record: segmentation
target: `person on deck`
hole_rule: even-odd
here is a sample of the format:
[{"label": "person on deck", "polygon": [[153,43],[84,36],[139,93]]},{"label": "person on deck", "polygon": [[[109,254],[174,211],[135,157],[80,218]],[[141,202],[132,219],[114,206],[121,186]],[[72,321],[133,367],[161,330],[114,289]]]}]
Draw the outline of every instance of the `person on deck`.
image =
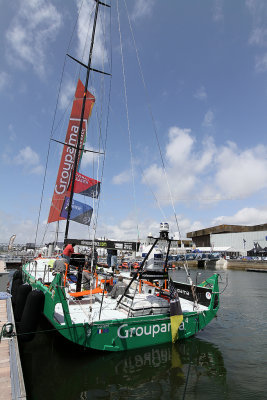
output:
[{"label": "person on deck", "polygon": [[82,286],[83,290],[90,290],[93,281],[93,277],[92,273],[88,270],[83,270],[82,277]]},{"label": "person on deck", "polygon": [[111,267],[113,272],[114,274],[114,272],[117,268],[117,251],[116,249],[112,249],[111,252]]},{"label": "person on deck", "polygon": [[118,282],[114,285],[110,293],[109,292],[109,296],[115,299],[120,295],[123,295],[125,291],[126,287],[126,283],[123,281],[123,277],[121,276],[118,277]]},{"label": "person on deck", "polygon": [[73,253],[74,253],[74,249],[75,243],[71,243],[73,244],[68,244],[65,248],[62,255],[63,258],[66,259],[68,264],[70,263],[70,258]]},{"label": "person on deck", "polygon": [[111,268],[111,263],[112,251],[111,249],[107,249],[107,262],[108,268]]},{"label": "person on deck", "polygon": [[95,272],[97,264],[98,258],[98,253],[96,247],[93,248],[95,249],[90,249],[88,257],[88,264],[92,267],[92,271]]},{"label": "person on deck", "polygon": [[52,275],[56,275],[57,273],[61,273],[62,277],[65,274],[66,268],[69,265],[65,262],[67,261],[63,258],[59,258],[61,259],[56,259],[53,264]]}]

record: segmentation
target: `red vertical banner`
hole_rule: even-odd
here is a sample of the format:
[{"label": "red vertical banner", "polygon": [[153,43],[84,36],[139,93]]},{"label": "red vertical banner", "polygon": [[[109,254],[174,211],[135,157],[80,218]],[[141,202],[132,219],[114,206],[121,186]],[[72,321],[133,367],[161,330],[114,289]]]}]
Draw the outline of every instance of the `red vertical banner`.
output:
[{"label": "red vertical banner", "polygon": [[[66,145],[64,145],[63,149],[54,192],[52,200],[48,219],[48,223],[64,219],[65,218],[60,217],[61,212],[64,202],[65,197],[70,195],[69,187],[74,163],[78,139],[78,135],[84,92],[85,88],[81,81],[79,80],[77,85],[68,127],[65,141]],[[80,148],[82,148],[86,137],[87,125],[87,121],[90,117],[95,100],[94,96],[87,90],[84,116],[80,144]],[[78,161],[78,165],[81,157],[81,150],[79,150]]]}]

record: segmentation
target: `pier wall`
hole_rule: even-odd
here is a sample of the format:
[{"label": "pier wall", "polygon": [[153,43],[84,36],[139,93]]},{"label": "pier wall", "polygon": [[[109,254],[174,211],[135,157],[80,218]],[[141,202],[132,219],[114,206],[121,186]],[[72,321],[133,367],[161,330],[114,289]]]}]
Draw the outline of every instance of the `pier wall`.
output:
[{"label": "pier wall", "polygon": [[266,271],[267,273],[267,262],[265,261],[253,261],[233,260],[227,260],[227,269],[241,270],[258,271]]},{"label": "pier wall", "polygon": [[[191,260],[187,261],[188,268],[191,269],[197,269],[195,268],[204,269],[224,270],[228,269],[248,271],[263,272],[267,271],[267,261],[256,261],[234,260],[236,259],[230,260],[221,259],[217,261],[209,260],[211,261],[197,260]],[[183,268],[184,264],[183,260],[182,261],[172,263],[177,267]]]}]

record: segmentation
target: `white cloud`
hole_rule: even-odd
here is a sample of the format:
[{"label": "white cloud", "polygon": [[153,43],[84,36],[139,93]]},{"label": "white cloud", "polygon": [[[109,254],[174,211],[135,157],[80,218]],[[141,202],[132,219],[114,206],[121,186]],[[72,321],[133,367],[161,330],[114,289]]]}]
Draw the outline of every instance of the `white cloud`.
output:
[{"label": "white cloud", "polygon": [[[192,221],[188,218],[182,215],[178,215],[179,227],[182,239],[186,239],[186,233],[204,228],[207,226],[214,226],[222,224],[230,224],[251,225],[260,224],[267,220],[267,207],[259,208],[251,208],[247,207],[240,210],[235,214],[231,216],[218,216],[205,226],[199,221]],[[17,215],[9,215],[0,210],[0,242],[7,243],[11,235],[15,233],[17,235],[15,242],[22,244],[35,241],[36,221],[28,219],[19,219]],[[115,224],[98,223],[97,232],[97,238],[104,237],[111,239],[137,240],[137,223],[135,218],[130,215],[119,223]],[[155,220],[150,217],[138,222],[139,234],[142,240],[150,233],[156,237],[159,233],[159,220]],[[49,225],[49,230],[46,231],[46,220],[39,226],[38,233],[37,244],[39,244],[45,231],[46,233],[43,244],[53,240],[55,228],[53,223]],[[82,238],[86,237],[88,233],[88,228],[79,224],[71,224],[71,237]],[[170,236],[178,237],[177,227],[173,217],[166,218],[170,226]]]},{"label": "white cloud", "polygon": [[[182,129],[174,127],[169,129],[169,142],[166,147],[166,156],[168,160],[169,160],[171,164],[184,164],[188,158],[191,152],[194,141],[194,137],[190,136],[191,130],[189,129]],[[177,149],[180,155],[177,157]]]},{"label": "white cloud", "polygon": [[16,140],[16,136],[13,125],[11,124],[10,123],[8,127],[9,137],[10,141],[14,142]]},{"label": "white cloud", "polygon": [[171,204],[171,199],[168,187],[170,187],[172,196],[175,204],[182,201],[192,201],[196,200],[200,203],[205,204],[213,203],[227,199],[240,199],[248,197],[258,192],[267,188],[267,147],[262,145],[243,150],[239,149],[236,144],[232,142],[228,142],[223,146],[216,146],[213,140],[209,137],[200,143],[192,135],[190,129],[181,129],[177,127],[172,127],[169,131],[169,140],[165,149],[165,173],[162,167],[154,163],[147,168],[144,172],[143,182],[149,182],[151,186],[155,188],[155,192],[158,200],[161,204]]},{"label": "white cloud", "polygon": [[15,233],[17,235],[15,241],[16,244],[22,243],[22,244],[26,242],[28,237],[27,232],[33,239],[34,226],[32,220],[29,224],[29,221],[24,221],[18,222],[17,218],[17,216],[15,221],[15,219],[12,215],[8,215],[0,211],[0,242],[4,243],[8,243],[8,241],[11,236],[11,235]]},{"label": "white cloud", "polygon": [[216,149],[216,153],[212,163],[210,165],[210,170],[213,171],[206,179],[203,179],[203,186],[198,199],[203,203],[209,204],[225,200],[244,199],[258,192],[267,188],[267,158],[266,154],[267,148],[261,145],[243,151],[239,149],[235,143],[229,142],[225,145]]},{"label": "white cloud", "polygon": [[15,156],[14,161],[16,164],[21,165],[35,165],[39,163],[39,158],[38,154],[31,149],[32,148],[28,146],[23,149],[20,150],[17,156]]},{"label": "white cloud", "polygon": [[254,26],[258,26],[263,22],[265,18],[266,6],[266,1],[264,0],[246,0],[246,5],[252,15],[253,21]]},{"label": "white cloud", "polygon": [[61,91],[59,101],[59,108],[63,110],[65,110],[70,104],[74,96],[75,92],[75,83],[72,81],[68,79],[64,84]]},{"label": "white cloud", "polygon": [[267,221],[267,207],[259,208],[247,207],[240,210],[235,214],[231,216],[221,216],[217,217],[212,221],[212,225],[228,224],[247,225],[251,225],[262,224],[262,223]]},{"label": "white cloud", "polygon": [[[36,206],[36,210],[32,212],[33,218],[37,217],[36,220],[29,219],[21,219],[18,214],[8,214],[0,210],[0,243],[8,243],[10,236],[16,233],[15,244],[24,244],[28,242],[35,243],[36,224],[38,212],[38,208]],[[46,226],[46,222],[39,224],[37,240],[37,244],[40,244],[45,232],[46,232],[44,243],[47,243],[53,241],[55,236],[55,228],[54,224],[50,224],[48,232]]]},{"label": "white cloud", "polygon": [[[251,14],[252,18],[252,27],[248,43],[261,49],[267,46],[267,25],[266,21],[267,9],[267,4],[265,0],[247,0],[246,5]],[[259,73],[267,71],[267,54],[265,50],[263,53],[257,55],[255,59],[255,71]]]},{"label": "white cloud", "polygon": [[0,74],[0,91],[4,90],[8,85],[10,81],[10,76],[5,71],[1,71]]},{"label": "white cloud", "polygon": [[207,99],[207,95],[205,87],[203,85],[197,89],[194,95],[194,99],[195,98],[199,100],[205,100]]},{"label": "white cloud", "polygon": [[13,158],[13,163],[17,165],[21,165],[24,171],[31,174],[42,174],[44,170],[42,165],[40,163],[39,155],[29,146],[24,147],[26,148],[21,149],[17,155]]},{"label": "white cloud", "polygon": [[[160,221],[162,223],[162,219],[145,218],[138,221],[138,234],[137,231],[137,219],[132,215],[130,215],[120,222],[116,221],[116,224],[111,224],[103,223],[99,222],[97,230],[97,237],[105,237],[111,239],[115,239],[136,240],[139,232],[139,237],[144,240],[150,233],[156,238],[159,234]],[[202,223],[198,221],[191,221],[186,217],[182,215],[177,216],[179,223],[179,229],[181,234],[181,238],[185,240],[187,232],[200,229],[204,227]],[[170,231],[170,237],[179,237],[177,230],[177,225],[175,220],[173,216],[168,216],[165,221],[169,223]]]},{"label": "white cloud", "polygon": [[222,21],[224,19],[223,10],[223,1],[221,0],[214,0],[213,5],[213,20],[216,22]]},{"label": "white cloud", "polygon": [[263,54],[256,57],[255,62],[255,71],[258,72],[266,72],[267,70],[267,53]]},{"label": "white cloud", "polygon": [[213,203],[216,203],[225,199],[229,199],[229,195],[228,197],[225,193],[224,197],[221,192],[218,189],[214,182],[214,178],[210,177],[207,181],[204,179],[202,180],[203,184],[201,189],[197,195],[196,198],[199,202],[207,206]]},{"label": "white cloud", "polygon": [[[83,2],[81,10],[79,14],[78,27],[78,40],[79,42],[77,51],[77,55],[87,64],[88,58],[88,51],[84,51],[90,47],[91,35],[93,24],[93,15],[95,7],[95,0],[91,0],[87,2]],[[98,66],[102,66],[106,63],[108,59],[108,55],[105,46],[105,32],[103,31],[104,23],[98,23],[96,29],[94,44],[94,49],[93,53],[92,64],[94,67]],[[77,0],[77,7],[79,11],[81,7],[81,0]],[[105,7],[103,7],[101,12],[105,12]]]},{"label": "white cloud", "polygon": [[[97,165],[100,160],[99,158],[101,155],[96,153],[90,152],[84,152],[83,155],[81,163],[82,168],[86,168],[86,167],[95,163]],[[86,141],[84,148],[87,150],[91,150],[95,152],[103,152],[100,148],[100,150],[92,146],[87,142]]]},{"label": "white cloud", "polygon": [[39,164],[39,165],[34,166],[30,169],[29,173],[30,172],[31,174],[42,175],[44,171],[44,167],[43,166]]},{"label": "white cloud", "polygon": [[99,225],[97,232],[98,237],[102,237],[104,236],[110,239],[120,239],[124,238],[124,240],[136,240],[138,236],[139,231],[139,237],[143,239],[150,233],[154,235],[159,235],[159,221],[156,221],[150,218],[147,218],[141,221],[138,221],[138,233],[137,230],[137,222],[135,218],[131,216],[129,216],[117,224],[106,224],[104,223]]},{"label": "white cloud", "polygon": [[144,175],[143,182],[148,182],[152,185],[156,186],[158,200],[163,204],[170,204],[170,197],[167,182],[168,181],[175,202],[181,201],[187,199],[192,193],[198,182],[198,175],[204,174],[207,168],[210,164],[214,155],[215,149],[211,138],[202,142],[198,149],[199,150],[195,150],[196,140],[191,134],[191,129],[181,129],[178,127],[172,127],[169,131],[169,140],[165,150],[166,168],[166,173],[158,164],[153,164],[144,171]]},{"label": "white cloud", "polygon": [[40,76],[44,75],[45,71],[46,54],[45,54],[48,44],[55,39],[57,33],[61,25],[61,16],[55,7],[49,1],[41,0],[25,0],[20,2],[19,8],[17,13],[11,22],[10,27],[6,33],[6,37],[8,44],[8,57],[11,64],[23,67],[28,64],[32,67],[35,72]]},{"label": "white cloud", "polygon": [[136,0],[134,6],[131,17],[134,19],[137,19],[150,16],[152,14],[152,10],[154,6],[155,2],[154,0],[145,0],[147,1],[140,0]]},{"label": "white cloud", "polygon": [[128,171],[124,171],[117,175],[112,178],[112,183],[119,185],[125,183],[130,182],[131,178],[131,171],[127,170]]},{"label": "white cloud", "polygon": [[249,44],[253,45],[262,46],[266,46],[267,42],[267,29],[262,27],[255,27],[252,31],[252,32],[249,39]]},{"label": "white cloud", "polygon": [[211,127],[213,125],[214,119],[214,113],[210,110],[208,110],[204,117],[204,119],[202,123],[203,126],[206,127]]},{"label": "white cloud", "polygon": [[231,198],[241,198],[246,197],[264,188],[267,188],[267,149],[263,146],[258,146],[241,152],[236,145],[230,142],[218,152],[217,161],[217,171],[215,177],[215,181],[220,193],[225,194]]}]

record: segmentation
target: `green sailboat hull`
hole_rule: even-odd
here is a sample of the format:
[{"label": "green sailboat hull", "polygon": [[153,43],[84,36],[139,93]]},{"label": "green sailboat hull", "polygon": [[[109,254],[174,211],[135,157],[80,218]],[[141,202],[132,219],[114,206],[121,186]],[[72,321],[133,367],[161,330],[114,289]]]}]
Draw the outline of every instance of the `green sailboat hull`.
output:
[{"label": "green sailboat hull", "polygon": [[[26,264],[23,268],[24,281],[30,284],[33,289],[41,290],[45,294],[45,299],[43,313],[53,326],[62,336],[76,344],[86,348],[109,351],[122,351],[157,345],[167,343],[172,341],[170,316],[168,314],[154,315],[147,315],[122,319],[102,320],[90,323],[73,323],[71,319],[65,293],[62,287],[60,274],[57,275],[49,287],[37,280],[27,271]],[[203,287],[207,285],[212,288],[212,292],[210,304],[207,310],[199,312],[187,312],[183,313],[183,321],[179,327],[178,340],[189,338],[201,330],[215,317],[219,307],[218,275],[215,274],[198,286]],[[59,323],[54,316],[56,303],[61,303],[64,315],[64,323]]]}]

